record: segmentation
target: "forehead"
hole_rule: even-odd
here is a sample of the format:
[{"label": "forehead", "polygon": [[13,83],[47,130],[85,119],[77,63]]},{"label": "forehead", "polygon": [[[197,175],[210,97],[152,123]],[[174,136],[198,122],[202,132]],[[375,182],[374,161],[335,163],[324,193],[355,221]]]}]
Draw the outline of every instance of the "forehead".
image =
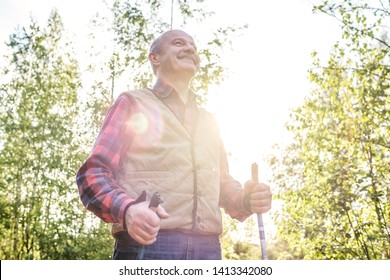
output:
[{"label": "forehead", "polygon": [[174,40],[179,39],[184,40],[190,42],[194,44],[194,41],[192,37],[183,31],[179,30],[173,30],[171,31],[165,32],[161,38],[161,43],[171,42]]}]

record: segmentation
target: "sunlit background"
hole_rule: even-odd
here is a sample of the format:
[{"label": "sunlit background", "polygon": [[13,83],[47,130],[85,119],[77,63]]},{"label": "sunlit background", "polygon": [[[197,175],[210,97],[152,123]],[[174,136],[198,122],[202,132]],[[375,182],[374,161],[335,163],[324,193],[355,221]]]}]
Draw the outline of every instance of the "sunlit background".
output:
[{"label": "sunlit background", "polygon": [[[246,0],[234,1],[214,0],[207,1],[215,14],[214,18],[215,24],[248,24],[248,28],[233,44],[233,50],[227,49],[223,56],[228,74],[226,79],[219,87],[214,87],[205,106],[217,117],[224,140],[226,149],[230,156],[230,169],[233,176],[243,183],[250,178],[250,167],[253,162],[259,163],[259,178],[265,182],[269,181],[269,172],[265,158],[272,152],[273,144],[281,142],[287,137],[283,126],[289,117],[290,109],[300,104],[310,87],[307,77],[307,71],[311,65],[311,52],[316,50],[320,58],[326,58],[338,35],[336,23],[323,15],[313,15],[308,1],[298,0],[260,1]],[[75,38],[76,45],[81,50],[86,37],[88,23],[92,16],[98,12],[104,14],[106,7],[101,1],[93,0],[74,1],[46,0],[25,1],[21,0],[1,0],[0,5],[0,52],[4,53],[5,47],[4,42],[18,25],[28,25],[31,15],[42,23],[46,23],[52,8],[56,7],[64,21],[65,27]],[[198,40],[202,41],[203,26],[194,26],[186,30]],[[265,217],[266,225],[272,224],[267,213]]]}]

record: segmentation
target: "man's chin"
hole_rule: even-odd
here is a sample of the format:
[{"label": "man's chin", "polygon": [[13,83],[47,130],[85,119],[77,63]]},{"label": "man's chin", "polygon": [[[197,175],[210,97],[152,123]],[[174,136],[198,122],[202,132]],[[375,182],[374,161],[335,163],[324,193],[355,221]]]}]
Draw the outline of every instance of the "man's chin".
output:
[{"label": "man's chin", "polygon": [[196,72],[197,74],[198,69],[194,67],[183,67],[181,71],[179,71],[183,74],[185,73],[189,76],[195,76]]}]

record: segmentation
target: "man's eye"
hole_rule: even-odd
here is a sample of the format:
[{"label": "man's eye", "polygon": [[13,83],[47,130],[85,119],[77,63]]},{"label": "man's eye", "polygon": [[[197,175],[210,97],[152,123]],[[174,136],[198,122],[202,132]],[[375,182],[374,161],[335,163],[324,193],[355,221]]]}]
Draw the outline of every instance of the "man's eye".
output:
[{"label": "man's eye", "polygon": [[177,41],[173,44],[177,46],[182,46],[183,45],[182,42],[178,41]]}]

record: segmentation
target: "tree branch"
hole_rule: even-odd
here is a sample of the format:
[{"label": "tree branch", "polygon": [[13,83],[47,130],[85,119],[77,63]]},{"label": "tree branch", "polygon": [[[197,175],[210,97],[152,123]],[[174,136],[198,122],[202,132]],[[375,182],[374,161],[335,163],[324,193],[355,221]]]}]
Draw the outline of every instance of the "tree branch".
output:
[{"label": "tree branch", "polygon": [[366,30],[362,30],[356,27],[351,25],[347,25],[342,19],[338,18],[335,14],[330,12],[323,9],[318,9],[322,12],[334,18],[341,23],[346,28],[353,30],[362,34],[362,35],[366,35],[375,40],[381,43],[385,46],[390,49],[390,44],[385,41],[374,36],[369,34],[369,32],[367,31],[376,26],[377,25],[375,25],[370,28]]}]

